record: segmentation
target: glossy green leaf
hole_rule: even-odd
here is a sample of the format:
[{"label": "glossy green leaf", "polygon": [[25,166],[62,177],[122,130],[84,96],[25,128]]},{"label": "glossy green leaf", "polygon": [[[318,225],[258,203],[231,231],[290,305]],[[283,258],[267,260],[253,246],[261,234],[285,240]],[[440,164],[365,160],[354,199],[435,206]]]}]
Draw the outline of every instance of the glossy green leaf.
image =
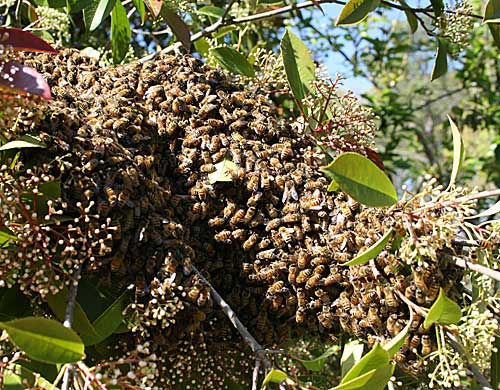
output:
[{"label": "glossy green leaf", "polygon": [[466,219],[469,219],[482,218],[500,213],[500,201],[498,201],[492,206],[486,210],[478,214],[466,217]]},{"label": "glossy green leaf", "polygon": [[206,58],[208,54],[210,49],[210,45],[206,38],[202,38],[197,40],[194,42],[195,49],[200,53],[200,55]]},{"label": "glossy green leaf", "polygon": [[13,241],[15,241],[17,237],[7,228],[3,227],[0,227],[0,248],[5,246],[5,247],[9,245],[8,243],[12,240]]},{"label": "glossy green leaf", "polygon": [[448,298],[445,294],[442,288],[440,290],[439,296],[431,307],[425,319],[423,324],[425,328],[429,328],[432,324],[437,323],[445,325],[455,324],[459,322],[461,318],[461,310],[459,305],[455,302]]},{"label": "glossy green leaf", "polygon": [[312,83],[315,79],[315,66],[310,53],[305,44],[289,29],[287,29],[281,41],[281,53],[288,82],[291,90],[296,99],[300,101],[310,93]]},{"label": "glossy green leaf", "polygon": [[488,23],[488,27],[489,27],[491,33],[497,48],[499,48],[500,50],[500,24],[492,23]]},{"label": "glossy green leaf", "polygon": [[176,12],[167,7],[162,13],[162,14],[173,33],[176,37],[182,44],[186,51],[189,51],[191,46],[191,33],[186,23],[178,16]]},{"label": "glossy green leaf", "polygon": [[214,6],[205,6],[196,11],[196,13],[216,18],[220,18],[224,15],[224,10],[222,8]]},{"label": "glossy green leaf", "polygon": [[283,381],[287,378],[287,374],[283,371],[278,369],[272,369],[266,376],[263,381],[261,389],[264,389],[267,384],[270,383],[278,383]]},{"label": "glossy green leaf", "polygon": [[354,378],[347,382],[342,381],[341,384],[330,390],[383,390],[386,386],[390,379],[393,374],[395,366],[394,364],[388,364],[369,371],[365,373]]},{"label": "glossy green leaf", "polygon": [[338,351],[338,347],[337,346],[333,346],[329,348],[324,352],[324,353],[314,359],[308,360],[296,359],[300,361],[303,366],[308,369],[308,370],[317,372],[322,370],[325,364],[327,359]]},{"label": "glossy green leaf", "polygon": [[49,363],[69,363],[76,362],[84,358],[84,345],[76,333],[71,329],[65,327],[60,323],[54,320],[40,317],[26,317],[6,322],[0,322],[0,328],[4,329],[8,334],[12,342],[29,356],[34,359]]},{"label": "glossy green leaf", "polygon": [[380,207],[394,205],[397,201],[397,197],[396,190],[387,176],[369,159],[357,153],[349,152],[340,155],[326,167],[320,168],[323,172],[334,179],[342,190],[359,202],[370,207]]},{"label": "glossy green leaf", "polygon": [[233,172],[235,172],[240,168],[235,163],[229,160],[225,159],[215,165],[216,170],[208,175],[209,182],[212,184],[216,182],[229,182],[233,180]]},{"label": "glossy green leaf", "polygon": [[130,302],[129,292],[126,291],[112,303],[93,323],[94,328],[99,336],[99,340],[92,343],[95,344],[105,339],[111,335],[120,325],[123,322],[124,318],[123,312],[124,310]]},{"label": "glossy green leaf", "polygon": [[496,351],[492,352],[491,359],[491,384],[494,389],[498,389],[500,384],[500,336],[495,336],[494,342],[494,346],[496,349]]},{"label": "glossy green leaf", "polygon": [[380,4],[380,0],[349,0],[342,9],[340,14],[337,19],[335,24],[338,26],[341,25],[350,25],[359,23],[365,19],[369,13],[375,10]]},{"label": "glossy green leaf", "polygon": [[348,371],[340,383],[342,384],[346,383],[358,377],[378,368],[385,366],[389,364],[390,357],[388,352],[384,349],[377,343],[376,343],[372,350],[366,354],[363,358]]},{"label": "glossy green leaf", "polygon": [[413,312],[410,307],[410,318],[406,326],[394,337],[386,344],[383,347],[388,353],[391,359],[395,355],[398,350],[402,347],[408,337],[411,325],[413,321]]},{"label": "glossy green leaf", "polygon": [[86,27],[88,31],[92,31],[96,29],[110,14],[114,8],[116,0],[92,0],[89,6],[83,10],[84,14],[84,19]]},{"label": "glossy green leaf", "polygon": [[38,194],[44,196],[48,199],[56,199],[60,197],[61,195],[61,183],[60,179],[56,179],[56,180],[51,181],[40,184],[38,190],[39,190]]},{"label": "glossy green leaf", "polygon": [[246,57],[232,48],[224,46],[214,48],[210,49],[210,52],[221,66],[233,73],[243,75],[249,77],[253,77],[255,73],[253,66],[249,63]]},{"label": "glossy green leaf", "polygon": [[22,293],[17,284],[9,288],[5,287],[0,289],[0,321],[6,321],[11,320],[17,318],[28,316],[31,314],[31,308],[30,301],[23,292]]},{"label": "glossy green leaf", "polygon": [[366,263],[377,256],[383,251],[386,246],[389,240],[392,238],[394,231],[391,227],[378,241],[371,246],[365,251],[348,262],[341,265],[350,266],[361,265]]},{"label": "glossy green leaf", "polygon": [[134,5],[141,18],[141,23],[144,24],[146,15],[146,11],[145,7],[144,0],[133,0]]},{"label": "glossy green leaf", "polygon": [[337,182],[336,181],[332,179],[332,180],[329,185],[327,189],[327,192],[335,192],[339,190],[339,186]]},{"label": "glossy green leaf", "polygon": [[93,0],[66,0],[65,2],[69,7],[69,9],[70,13],[75,14],[91,6]]},{"label": "glossy green leaf", "polygon": [[20,139],[8,142],[0,147],[0,151],[15,149],[32,148],[47,148],[46,144],[42,142],[39,138],[29,135],[23,135]]},{"label": "glossy green leaf", "polygon": [[[418,21],[414,14],[412,12],[405,10],[405,15],[411,32],[414,33],[417,31],[418,27]],[[402,5],[407,8],[410,8],[408,4],[403,0],[399,0]]]},{"label": "glossy green leaf", "polygon": [[438,46],[437,50],[434,64],[431,76],[431,81],[433,81],[447,73],[448,66],[447,61],[447,44],[446,40],[439,38],[438,41]]},{"label": "glossy green leaf", "polygon": [[[8,374],[7,377],[14,376],[14,378],[7,379],[7,382],[4,382],[4,390],[14,390],[19,388],[14,386],[19,379],[26,385],[28,385],[32,388],[51,389],[58,390],[58,387],[53,386],[51,382],[31,370],[25,367],[15,363],[14,368],[14,374]],[[24,386],[19,389],[25,389],[26,387]]]},{"label": "glossy green leaf", "polygon": [[129,50],[130,45],[131,33],[130,25],[126,11],[120,0],[117,0],[112,12],[111,19],[111,41],[113,61],[116,64],[122,62]]},{"label": "glossy green leaf", "polygon": [[[98,343],[102,339],[96,331],[94,327],[89,320],[86,314],[78,302],[75,301],[73,317],[73,328],[81,337],[85,345],[92,345]],[[65,314],[68,301],[68,288],[64,288],[58,293],[54,295],[51,294],[47,295],[46,299],[49,306],[59,320],[64,321]]]},{"label": "glossy green leaf", "polygon": [[458,128],[450,116],[448,116],[452,132],[453,142],[453,160],[452,171],[450,179],[449,187],[455,185],[457,177],[463,162],[464,156],[464,145]]},{"label": "glossy green leaf", "polygon": [[488,0],[484,12],[483,23],[497,24],[500,23],[500,0]]},{"label": "glossy green leaf", "polygon": [[440,16],[443,13],[444,9],[444,4],[443,0],[430,0],[433,10],[436,16]]},{"label": "glossy green leaf", "polygon": [[20,375],[10,372],[5,372],[4,375],[2,382],[3,386],[2,388],[5,390],[24,390],[27,388],[26,387],[23,383],[23,379]]},{"label": "glossy green leaf", "polygon": [[349,370],[357,363],[359,362],[362,356],[364,348],[364,344],[357,340],[353,340],[345,344],[341,358],[341,376],[344,377]]}]

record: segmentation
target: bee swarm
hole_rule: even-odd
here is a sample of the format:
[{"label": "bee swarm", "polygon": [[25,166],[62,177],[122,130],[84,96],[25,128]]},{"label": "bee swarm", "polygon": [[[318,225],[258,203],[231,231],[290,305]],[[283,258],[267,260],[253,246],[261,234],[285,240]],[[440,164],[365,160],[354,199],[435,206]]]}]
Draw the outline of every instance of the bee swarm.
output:
[{"label": "bee swarm", "polygon": [[[179,343],[239,339],[212,303],[210,293],[189,266],[194,263],[237,313],[260,343],[266,346],[279,344],[304,333],[326,335],[351,334],[370,343],[389,341],[409,322],[409,309],[396,294],[396,290],[421,307],[431,307],[441,286],[452,296],[462,275],[445,262],[424,269],[410,267],[388,248],[368,265],[349,267],[341,266],[376,242],[391,227],[402,229],[399,222],[388,210],[367,208],[343,194],[326,193],[329,182],[319,171],[314,144],[298,130],[275,119],[272,106],[264,96],[252,96],[217,71],[190,57],[164,57],[144,64],[136,63],[103,69],[76,51],[65,50],[56,56],[42,55],[27,58],[25,62],[42,73],[51,85],[54,99],[29,129],[39,131],[51,157],[58,156],[66,168],[61,174],[63,199],[71,211],[80,203],[114,228],[108,249],[86,257],[86,272],[97,277],[101,285],[123,289],[133,283],[135,297],[127,312],[136,320],[133,329],[137,338],[150,340],[158,351],[175,350]],[[423,328],[421,316],[414,314],[410,338],[394,358],[400,367],[411,373],[422,372],[419,357],[434,350],[433,332]],[[208,176],[224,158],[233,161],[239,168],[231,172],[233,181],[210,183]]]}]

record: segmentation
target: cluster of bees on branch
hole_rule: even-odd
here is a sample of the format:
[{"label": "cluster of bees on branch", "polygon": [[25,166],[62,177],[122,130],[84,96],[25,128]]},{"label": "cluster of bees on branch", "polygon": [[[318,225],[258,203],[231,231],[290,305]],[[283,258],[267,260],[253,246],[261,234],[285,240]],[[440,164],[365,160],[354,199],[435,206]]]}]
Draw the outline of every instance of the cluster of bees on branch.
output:
[{"label": "cluster of bees on branch", "polygon": [[[461,274],[444,263],[424,269],[410,267],[388,248],[367,265],[348,267],[342,265],[371,246],[392,226],[399,222],[386,210],[366,208],[343,193],[327,193],[328,181],[318,170],[321,157],[309,139],[294,127],[276,119],[272,106],[264,96],[249,94],[219,72],[191,57],[165,57],[143,64],[136,63],[103,69],[76,51],[63,51],[56,56],[41,55],[25,61],[45,75],[50,83],[58,109],[48,113],[40,128],[51,153],[58,155],[68,168],[62,179],[64,196],[70,204],[95,202],[95,213],[98,218],[111,218],[114,229],[112,255],[97,257],[89,267],[104,286],[134,286],[136,307],[149,307],[175,299],[182,307],[175,316],[161,322],[146,309],[140,314],[159,346],[171,345],[194,336],[221,340],[236,336],[232,331],[219,327],[206,331],[208,322],[218,315],[208,289],[190,267],[194,264],[236,311],[240,318],[264,345],[275,345],[305,332],[324,335],[349,334],[372,343],[387,342],[409,322],[409,311],[398,294],[423,307],[431,307],[441,286],[452,295]],[[421,316],[415,315],[411,327],[411,336],[395,358],[400,367],[413,374],[422,371],[420,358],[436,348],[432,333],[423,327]],[[237,168],[230,170],[231,182],[210,182],[209,176],[223,160],[231,160]]]}]

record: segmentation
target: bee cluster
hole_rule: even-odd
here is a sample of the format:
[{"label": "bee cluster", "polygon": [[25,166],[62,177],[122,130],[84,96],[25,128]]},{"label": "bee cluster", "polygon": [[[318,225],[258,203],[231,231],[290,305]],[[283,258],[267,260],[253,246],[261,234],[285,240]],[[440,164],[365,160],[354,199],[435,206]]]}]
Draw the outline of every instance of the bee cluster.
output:
[{"label": "bee cluster", "polygon": [[[52,88],[55,99],[54,108],[46,110],[44,119],[36,125],[52,156],[56,155],[66,168],[62,178],[64,199],[73,207],[78,203],[92,208],[101,220],[110,219],[113,227],[112,251],[91,258],[87,270],[98,276],[101,284],[123,289],[130,284],[134,285],[135,301],[130,309],[138,335],[154,340],[152,348],[166,348],[188,339],[225,340],[235,337],[231,329],[208,325],[221,315],[215,310],[208,289],[190,267],[194,264],[228,302],[263,345],[279,344],[301,333],[328,335],[349,334],[373,343],[385,342],[397,334],[409,321],[409,310],[398,294],[423,307],[431,307],[441,286],[453,297],[462,275],[443,261],[423,268],[409,266],[388,247],[369,265],[346,267],[342,265],[371,246],[390,228],[404,229],[396,210],[366,208],[344,194],[327,193],[328,181],[318,170],[321,157],[308,137],[294,127],[278,121],[268,100],[263,96],[250,94],[231,82],[220,72],[191,57],[165,57],[144,64],[136,63],[105,69],[75,51],[63,51],[55,57],[46,55],[27,58],[26,62],[44,74]],[[421,357],[434,349],[433,335],[422,324],[422,318],[416,314],[411,325],[411,337],[394,359],[409,372],[421,372]],[[232,182],[211,182],[209,176],[223,160],[230,160],[238,167],[230,171]]]}]

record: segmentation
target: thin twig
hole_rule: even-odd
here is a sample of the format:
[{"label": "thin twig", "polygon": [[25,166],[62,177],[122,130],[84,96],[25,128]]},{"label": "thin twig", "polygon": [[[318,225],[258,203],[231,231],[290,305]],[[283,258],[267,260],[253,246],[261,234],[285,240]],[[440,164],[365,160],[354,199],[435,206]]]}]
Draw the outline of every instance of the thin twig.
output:
[{"label": "thin twig", "polygon": [[417,313],[425,317],[428,313],[425,309],[419,306],[410,300],[403,294],[399,291],[395,289],[395,292],[401,300]]},{"label": "thin twig", "polygon": [[473,194],[468,195],[461,197],[455,199],[456,202],[462,202],[479,199],[496,196],[500,196],[500,189],[496,189],[494,190],[484,191]]},{"label": "thin twig", "polygon": [[257,390],[257,383],[258,371],[262,362],[266,371],[271,368],[271,363],[266,356],[267,353],[278,353],[274,350],[268,350],[264,349],[250,333],[239,319],[236,314],[209,282],[199,271],[194,265],[190,266],[200,279],[210,290],[211,295],[214,301],[218,304],[245,341],[256,355],[256,364],[253,373],[253,379],[252,390]]},{"label": "thin twig", "polygon": [[460,354],[465,361],[466,365],[480,383],[483,390],[493,390],[492,386],[481,372],[477,366],[470,362],[470,360],[465,351],[459,342],[451,332],[445,331],[447,337],[450,344],[456,352]]},{"label": "thin twig", "polygon": [[462,268],[471,270],[485,275],[500,282],[500,272],[479,264],[471,262],[465,259],[450,256],[446,258],[451,261],[456,265]]}]

